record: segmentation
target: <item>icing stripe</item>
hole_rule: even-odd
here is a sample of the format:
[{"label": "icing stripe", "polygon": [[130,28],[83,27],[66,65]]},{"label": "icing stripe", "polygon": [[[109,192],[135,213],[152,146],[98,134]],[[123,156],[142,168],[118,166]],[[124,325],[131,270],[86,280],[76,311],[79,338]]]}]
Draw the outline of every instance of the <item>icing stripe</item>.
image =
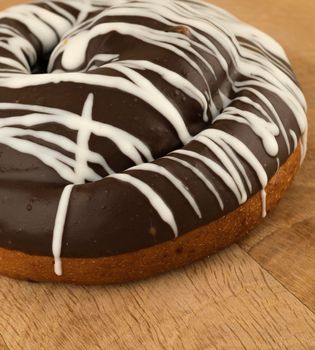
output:
[{"label": "icing stripe", "polygon": [[262,216],[264,219],[267,215],[267,203],[266,205],[267,195],[265,190],[264,188],[261,192],[262,208]]},{"label": "icing stripe", "polygon": [[[89,151],[89,140],[91,132],[89,128],[86,128],[86,123],[82,122],[80,124],[77,136],[77,151],[75,155],[75,166],[74,170],[75,176],[75,184],[84,184],[90,169],[88,166],[88,158],[86,157]],[[81,121],[86,121],[84,120],[91,121],[92,119],[92,114],[94,98],[94,94],[90,94],[87,99],[83,108]]]},{"label": "icing stripe", "polygon": [[64,228],[66,220],[68,209],[71,193],[75,185],[67,185],[64,189],[60,199],[59,205],[57,211],[54,228],[53,235],[52,246],[52,250],[55,261],[54,266],[54,270],[56,275],[60,276],[63,274],[62,267],[61,257],[62,243]]},{"label": "icing stripe", "polygon": [[178,235],[178,230],[176,222],[172,212],[170,209],[160,196],[148,185],[144,182],[128,174],[115,174],[108,177],[121,181],[128,183],[133,186],[141,192],[149,201],[152,206],[156,211],[164,222],[166,222],[172,229],[176,238]]},{"label": "icing stripe", "polygon": [[216,198],[219,204],[222,211],[224,210],[224,204],[220,195],[213,185],[205,176],[202,172],[188,162],[183,160],[182,159],[170,156],[166,156],[165,159],[169,159],[176,162],[189,169],[199,178],[214,195]]},{"label": "icing stripe", "polygon": [[185,198],[198,216],[201,219],[202,215],[199,208],[197,203],[183,183],[169,171],[163,167],[155,164],[150,163],[152,164],[145,164],[139,165],[133,168],[130,168],[130,170],[140,170],[145,171],[154,172],[168,179],[177,189]]}]

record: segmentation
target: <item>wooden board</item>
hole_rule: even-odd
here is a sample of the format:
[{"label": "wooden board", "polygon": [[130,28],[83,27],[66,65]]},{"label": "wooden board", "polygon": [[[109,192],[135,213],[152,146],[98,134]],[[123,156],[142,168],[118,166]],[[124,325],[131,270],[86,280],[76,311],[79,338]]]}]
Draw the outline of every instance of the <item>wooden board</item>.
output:
[{"label": "wooden board", "polygon": [[[0,277],[0,349],[23,350],[51,349],[84,350],[89,349],[290,349],[315,349],[315,175],[315,133],[314,129],[315,107],[315,0],[267,0],[263,1],[241,0],[212,0],[217,4],[272,35],[285,47],[307,97],[309,105],[310,135],[309,153],[303,168],[286,197],[275,211],[249,238],[214,256],[187,268],[145,281],[121,286],[99,287],[80,287],[19,282]],[[23,1],[15,0],[1,0],[0,7]]]}]

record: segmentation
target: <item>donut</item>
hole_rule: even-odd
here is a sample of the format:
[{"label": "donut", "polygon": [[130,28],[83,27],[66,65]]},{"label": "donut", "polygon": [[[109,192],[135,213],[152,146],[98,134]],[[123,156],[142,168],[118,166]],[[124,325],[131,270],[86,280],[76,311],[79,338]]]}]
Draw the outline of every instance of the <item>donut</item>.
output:
[{"label": "donut", "polygon": [[0,274],[16,279],[87,284],[121,283],[145,278],[192,263],[234,243],[256,226],[279,201],[293,179],[306,154],[307,140],[306,102],[284,51],[272,38],[217,7],[197,0],[40,0],[33,3],[19,5],[0,12]]}]

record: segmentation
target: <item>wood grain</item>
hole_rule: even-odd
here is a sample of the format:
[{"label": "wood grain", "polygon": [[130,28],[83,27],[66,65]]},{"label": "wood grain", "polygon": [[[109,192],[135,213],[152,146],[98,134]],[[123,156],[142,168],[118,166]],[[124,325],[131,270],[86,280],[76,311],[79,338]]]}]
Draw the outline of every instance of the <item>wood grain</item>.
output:
[{"label": "wood grain", "polygon": [[286,228],[275,231],[266,237],[258,244],[249,249],[249,254],[262,265],[265,269],[273,274],[281,283],[295,293],[304,304],[308,305],[311,310],[315,313],[315,277],[314,268],[315,246],[314,237],[315,217],[304,220],[295,224],[289,229]]},{"label": "wood grain", "polygon": [[[138,349],[303,349],[315,345],[315,316],[256,263],[239,247],[234,246],[230,249],[188,268],[153,279],[120,287],[105,287],[91,288],[33,284],[3,279],[0,295],[2,315],[0,322],[0,328],[6,330],[4,337],[9,349],[34,349],[34,344],[41,348],[45,343],[46,349]],[[11,310],[15,310],[13,318]]]},{"label": "wood grain", "polygon": [[[315,28],[314,24],[315,1],[303,0],[267,0],[263,1],[241,0],[216,0],[212,2],[225,8],[275,37],[285,47],[309,102],[310,136],[309,153],[303,168],[291,189],[278,208],[251,236],[221,253],[187,268],[154,279],[122,286],[93,288],[43,284],[32,284],[0,278],[0,349],[46,349],[87,350],[102,349],[251,349],[315,349],[315,254],[314,250],[315,214],[315,134],[314,129],[315,107]],[[23,1],[19,0],[1,0],[0,7]]]}]

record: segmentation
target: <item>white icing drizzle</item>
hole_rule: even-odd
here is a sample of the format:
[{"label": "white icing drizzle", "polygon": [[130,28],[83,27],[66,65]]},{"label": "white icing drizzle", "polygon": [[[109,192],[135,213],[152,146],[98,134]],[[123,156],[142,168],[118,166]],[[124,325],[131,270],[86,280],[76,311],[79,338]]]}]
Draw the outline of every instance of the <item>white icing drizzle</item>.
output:
[{"label": "white icing drizzle", "polygon": [[276,156],[279,150],[278,145],[276,138],[279,134],[279,128],[272,122],[268,122],[253,113],[247,111],[243,111],[232,107],[227,107],[224,112],[215,119],[218,120],[230,120],[238,122],[247,125],[254,131],[257,136],[261,138],[266,151],[270,156]]},{"label": "white icing drizzle", "polygon": [[277,170],[279,170],[280,166],[280,160],[277,156],[276,163],[277,161]]},{"label": "white icing drizzle", "polygon": [[[106,138],[108,138],[113,141],[123,154],[128,157],[137,164],[142,163],[142,154],[149,161],[153,160],[152,154],[146,145],[139,139],[124,131],[113,126],[95,121],[90,118],[84,118],[86,106],[91,110],[93,101],[90,94],[83,109],[82,115],[78,115],[74,113],[49,107],[7,103],[0,103],[0,110],[18,110],[27,111],[31,113],[14,117],[0,118],[0,129],[1,143],[9,146],[16,150],[33,155],[54,169],[64,179],[72,183],[77,183],[77,175],[79,168],[75,160],[49,148],[27,140],[17,138],[18,136],[29,135],[34,136],[39,139],[59,145],[63,149],[75,154],[82,154],[86,162],[97,164],[103,167],[110,174],[114,172],[108,165],[106,161],[100,154],[90,151],[86,139],[84,149],[80,149],[82,144],[75,143],[63,136],[54,134],[50,132],[44,132],[27,129],[21,129],[12,126],[19,125],[26,127],[38,126],[49,122],[54,123],[61,124],[72,130],[81,131],[78,136],[80,142],[82,129],[86,136],[92,134]],[[85,162],[85,171],[82,173],[85,177],[84,181],[96,181],[102,178],[97,174]]]},{"label": "white icing drizzle", "polygon": [[262,218],[265,218],[267,215],[267,194],[265,189],[264,188],[261,192],[262,208]]},{"label": "white icing drizzle", "polygon": [[30,86],[35,86],[49,84],[53,83],[56,84],[63,82],[69,82],[99,86],[110,88],[114,88],[135,96],[149,104],[153,108],[155,109],[171,123],[177,131],[180,138],[183,143],[187,143],[191,138],[186,126],[181,116],[178,111],[170,101],[150,82],[137,72],[122,66],[120,68],[128,78],[106,76],[106,80],[103,75],[79,73],[70,73],[66,74],[62,73],[42,75],[19,76],[15,76],[15,79],[9,78],[0,79],[0,86],[4,86],[15,89]]},{"label": "white icing drizzle", "polygon": [[176,162],[189,169],[204,183],[209,190],[216,198],[219,204],[222,211],[224,210],[224,204],[222,199],[219,193],[215,188],[213,185],[206,177],[202,172],[188,162],[183,160],[182,159],[171,156],[166,156],[165,159],[169,159]]},{"label": "white icing drizzle", "polygon": [[55,274],[59,276],[63,274],[62,268],[61,255],[62,243],[64,228],[66,220],[71,193],[73,189],[74,185],[69,185],[65,187],[61,196],[56,216],[54,229],[53,233],[52,250],[55,261],[54,268]]},{"label": "white icing drizzle", "polygon": [[200,161],[221,179],[227,187],[228,187],[238,200],[239,204],[242,204],[242,196],[239,191],[235,182],[231,175],[221,166],[212,160],[204,156],[192,151],[182,150],[178,150],[178,151],[171,153],[174,155],[178,154],[187,156],[193,158],[194,158]]},{"label": "white icing drizzle", "polygon": [[204,144],[207,148],[217,155],[220,160],[220,161],[225,168],[231,176],[233,179],[238,190],[241,195],[239,198],[240,203],[244,203],[247,199],[247,195],[245,187],[237,168],[236,167],[232,162],[227,154],[214,142],[210,139],[206,137],[200,135],[197,139],[200,143]]},{"label": "white icing drizzle", "polygon": [[185,186],[182,181],[181,181],[177,178],[169,171],[163,167],[152,163],[147,163],[149,164],[144,164],[136,166],[137,167],[130,168],[130,170],[140,170],[158,173],[169,180],[185,198],[196,213],[200,219],[202,215],[198,206],[198,205],[195,200],[192,196],[189,191]]},{"label": "white icing drizzle", "polygon": [[[51,11],[37,5],[43,3],[39,0],[33,4],[16,6],[0,13],[0,19],[7,18],[23,23],[42,46],[45,53],[52,51],[48,67],[49,74],[31,75],[31,67],[37,62],[37,54],[33,46],[19,31],[5,24],[0,24],[0,48],[10,53],[7,57],[0,57],[0,87],[14,89],[70,82],[91,87],[99,87],[118,90],[139,99],[154,109],[173,127],[182,143],[186,145],[192,138],[184,119],[173,100],[142,74],[146,71],[156,74],[166,82],[200,105],[203,121],[207,122],[211,114],[213,122],[228,121],[246,125],[261,141],[266,154],[276,159],[278,169],[280,165],[278,137],[283,137],[289,156],[292,152],[292,142],[295,149],[300,141],[303,162],[307,147],[307,122],[305,114],[306,102],[286,63],[287,59],[281,47],[267,35],[241,22],[223,10],[211,5],[194,0],[59,0],[45,2]],[[62,275],[61,253],[63,233],[73,186],[102,179],[88,164],[100,165],[108,174],[110,178],[127,183],[135,188],[146,198],[162,220],[170,226],[176,238],[178,234],[178,225],[172,211],[161,194],[157,193],[149,184],[128,173],[115,174],[104,157],[88,148],[91,135],[107,138],[115,144],[120,152],[137,165],[128,170],[153,172],[167,179],[190,206],[199,219],[203,216],[196,197],[180,178],[164,167],[153,163],[143,164],[143,160],[153,162],[151,150],[143,141],[126,131],[110,125],[93,120],[93,107],[96,96],[91,92],[86,98],[81,114],[45,106],[14,103],[0,103],[0,112],[8,111],[9,117],[0,117],[0,142],[18,151],[34,156],[53,169],[70,184],[64,188],[58,207],[53,235],[53,253],[55,260],[55,274]],[[217,162],[202,154],[185,149],[175,151],[164,158],[189,170],[215,196],[222,211],[226,208],[222,197],[211,181],[213,173],[236,198],[239,204],[245,203],[253,191],[253,185],[242,163],[243,159],[256,174],[261,187],[262,217],[267,215],[266,198],[267,174],[264,167],[246,144],[237,138],[212,126],[192,139],[209,152],[217,156]],[[204,87],[202,91],[190,80],[190,76],[181,75],[157,63],[146,60],[121,60],[119,52],[105,53],[98,52],[87,60],[87,49],[94,38],[115,32],[123,36],[130,36],[142,42],[163,49],[182,59],[199,75]],[[154,20],[170,27],[185,27],[189,35],[179,32],[167,32],[142,25],[123,21],[124,16],[136,16]],[[297,130],[286,129],[277,109],[269,98],[269,93],[280,99],[294,117],[302,138],[298,141]],[[56,123],[77,132],[76,143],[64,136],[35,129],[47,123]],[[209,58],[213,58],[226,75],[226,84],[212,93],[208,81],[218,79]],[[118,22],[96,23],[106,16],[119,17]],[[59,4],[65,4],[80,12],[77,18]],[[230,60],[243,80],[230,75]],[[36,140],[56,145],[60,151],[38,144]],[[213,100],[214,92],[223,105],[218,108]],[[100,68],[116,71],[119,76],[112,76]],[[53,68],[59,58],[62,68]],[[249,108],[236,107],[236,101]],[[215,42],[219,42],[223,49],[219,50]],[[198,168],[199,162],[207,172]],[[32,140],[22,138],[31,136]],[[62,152],[71,153],[73,157]]]},{"label": "white icing drizzle", "polygon": [[291,129],[290,132],[290,134],[292,138],[294,146],[294,149],[296,149],[298,145],[298,140],[296,135],[294,131]]},{"label": "white icing drizzle", "polygon": [[[144,70],[149,70],[153,72],[158,73],[163,79],[176,88],[183,92],[188,96],[198,102],[203,108],[203,121],[209,121],[208,112],[209,106],[206,98],[192,83],[175,72],[153,63],[149,61],[137,60],[130,60],[128,61],[121,61],[114,64],[107,64],[106,67],[114,69],[120,65],[126,66],[130,68]],[[121,71],[119,68],[116,70]]]},{"label": "white icing drizzle", "polygon": [[83,108],[82,115],[77,136],[77,151],[75,155],[75,166],[74,170],[75,176],[75,183],[80,184],[85,183],[85,179],[88,175],[90,171],[88,164],[88,159],[87,157],[89,149],[90,129],[86,127],[85,121],[92,121],[92,111],[93,107],[94,95],[90,94],[87,99]]},{"label": "white icing drizzle", "polygon": [[300,143],[301,151],[301,160],[300,164],[302,165],[303,161],[304,162],[307,152],[307,142],[308,132],[306,131],[302,136],[302,137],[299,142]]},{"label": "white icing drizzle", "polygon": [[48,52],[58,43],[59,39],[65,32],[71,28],[71,24],[61,16],[59,16],[47,10],[32,4],[25,5],[20,5],[12,7],[0,13],[0,18],[9,18],[23,23],[32,33],[36,27],[36,36],[40,41],[45,51]]},{"label": "white icing drizzle", "polygon": [[[261,184],[262,188],[265,188],[268,182],[268,177],[265,170],[256,157],[245,144],[235,137],[223,131],[212,129],[207,129],[199,134],[195,139],[195,140],[204,144],[212,151],[220,152],[220,157],[224,157],[222,163],[226,166],[229,171],[228,173],[231,177],[233,181],[230,185],[230,189],[234,192],[239,201],[240,205],[247,200],[248,196],[242,181],[240,178],[238,172],[242,169],[238,169],[235,162],[236,154],[240,155],[252,168],[255,172]],[[225,158],[223,151],[227,149],[227,145],[235,152],[228,155],[232,157],[232,161],[234,158],[234,164],[228,161],[227,154]],[[214,142],[222,146],[221,149],[212,147]],[[205,137],[213,141],[211,142],[205,142]],[[229,186],[226,180],[225,183]]]},{"label": "white icing drizzle", "polygon": [[163,200],[160,195],[157,194],[149,185],[142,181],[128,174],[118,174],[110,175],[109,178],[113,178],[120,181],[128,183],[138,189],[149,201],[152,206],[156,211],[162,220],[168,224],[174,232],[174,236],[177,237],[178,235],[178,230],[176,222],[174,216],[172,212],[168,206]]}]

